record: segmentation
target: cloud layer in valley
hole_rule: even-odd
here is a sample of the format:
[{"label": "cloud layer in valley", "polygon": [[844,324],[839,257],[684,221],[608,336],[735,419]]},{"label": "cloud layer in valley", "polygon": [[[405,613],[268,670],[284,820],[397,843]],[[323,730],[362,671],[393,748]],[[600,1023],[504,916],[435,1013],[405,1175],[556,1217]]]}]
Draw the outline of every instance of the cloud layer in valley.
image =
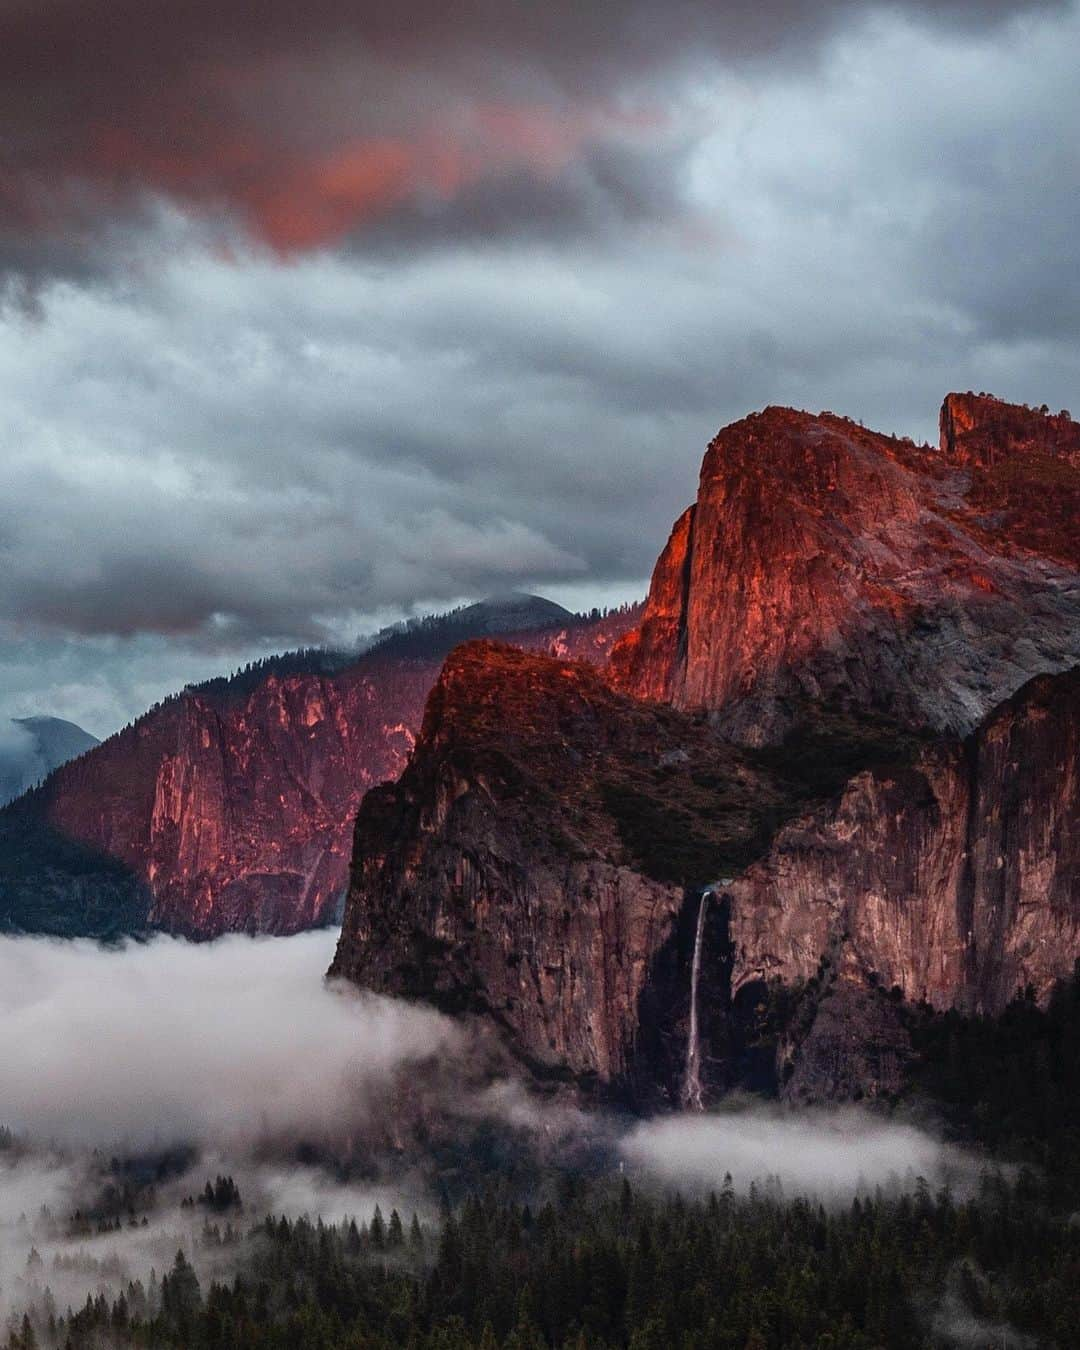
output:
[{"label": "cloud layer in valley", "polygon": [[[367,1219],[375,1206],[434,1217],[439,1166],[457,1176],[463,1157],[490,1157],[492,1131],[500,1132],[511,1157],[625,1168],[635,1184],[696,1194],[721,1189],[728,1172],[739,1194],[752,1184],[841,1203],[867,1188],[972,1182],[975,1165],[919,1129],[858,1111],[784,1113],[761,1106],[627,1123],[625,1119],[532,1092],[524,1082],[497,1072],[478,1038],[430,1010],[323,984],[337,934],[318,931],[286,939],[227,938],[200,946],[165,938],[113,948],[29,938],[0,938],[0,1013],[6,1050],[0,1060],[0,1123],[16,1133],[0,1138],[0,1315],[35,1295],[27,1261],[32,1246],[44,1257],[55,1296],[78,1305],[89,1291],[165,1268],[182,1243],[204,1276],[227,1271],[237,1254],[201,1240],[205,1211],[180,1206],[218,1172],[233,1177],[244,1200],[244,1225],[266,1213]],[[71,1225],[74,1212],[91,1213],[107,1184],[141,1173],[154,1192],[140,1191],[134,1228],[124,1211],[121,1230]],[[324,1165],[297,1162],[300,1144]],[[119,1170],[110,1157],[135,1160],[135,1171]],[[412,1132],[420,1121],[428,1144],[419,1149]],[[170,1168],[155,1171],[170,1150]]]},{"label": "cloud layer in valley", "polygon": [[376,1124],[388,1139],[401,1124],[400,1073],[432,1087],[426,1107],[461,1122],[489,1118],[530,1136],[607,1140],[635,1167],[671,1185],[719,1187],[728,1171],[739,1188],[774,1175],[792,1189],[849,1195],[858,1188],[921,1175],[933,1184],[964,1161],[913,1125],[890,1123],[861,1111],[780,1113],[760,1108],[658,1118],[627,1130],[613,1117],[533,1096],[521,1082],[501,1075],[489,1081],[465,1028],[426,1008],[323,983],[337,934],[327,930],[284,939],[231,937],[200,945],[162,937],[112,948],[34,938],[0,938],[0,1009],[9,1045],[0,1065],[0,1094],[6,1125],[31,1142],[113,1149],[162,1149],[185,1143],[238,1156],[268,1143],[308,1141],[348,1148],[356,1130]]},{"label": "cloud layer in valley", "polygon": [[431,1056],[452,1054],[459,1043],[455,1027],[432,1011],[324,985],[322,977],[332,958],[336,934],[323,930],[288,939],[227,938],[201,946],[163,937],[115,948],[28,938],[0,938],[0,1015],[5,1027],[5,1051],[0,1064],[0,1101],[6,1127],[39,1142],[147,1150],[188,1143],[221,1148],[277,1139],[341,1140],[377,1110],[386,1111],[396,1072]]},{"label": "cloud layer in valley", "polygon": [[[429,1010],[324,985],[337,934],[326,930],[285,939],[228,938],[201,946],[165,938],[113,948],[29,938],[0,938],[0,1015],[5,1027],[5,1051],[0,1060],[0,1126],[14,1132],[15,1143],[0,1139],[0,1318],[38,1296],[45,1282],[61,1306],[82,1304],[87,1294],[168,1269],[181,1245],[204,1278],[231,1273],[242,1251],[204,1240],[205,1209],[182,1209],[181,1202],[219,1173],[234,1178],[244,1203],[243,1216],[227,1215],[244,1230],[265,1213],[367,1221],[376,1207],[425,1214],[435,1206],[429,1191],[397,1163],[392,1176],[363,1182],[295,1161],[301,1142],[344,1160],[359,1137],[386,1139],[396,1122],[401,1071],[432,1073],[429,1061],[463,1062],[464,1041],[457,1028]],[[103,1232],[70,1223],[74,1212],[92,1213],[105,1187],[131,1175],[149,1177],[153,1185],[137,1194],[137,1220],[149,1206],[149,1222]],[[107,1162],[114,1154],[143,1160],[132,1173],[115,1174]],[[156,1175],[157,1160],[169,1155],[170,1168]]]},{"label": "cloud layer in valley", "polygon": [[685,1115],[643,1122],[620,1142],[625,1162],[675,1187],[694,1192],[719,1191],[728,1179],[737,1194],[746,1194],[751,1185],[775,1187],[788,1198],[801,1194],[825,1201],[846,1201],[858,1193],[909,1189],[920,1179],[933,1188],[947,1183],[965,1190],[977,1180],[977,1166],[969,1154],[946,1145],[916,1125],[886,1119],[852,1107],[788,1112],[744,1104],[704,1115]]}]

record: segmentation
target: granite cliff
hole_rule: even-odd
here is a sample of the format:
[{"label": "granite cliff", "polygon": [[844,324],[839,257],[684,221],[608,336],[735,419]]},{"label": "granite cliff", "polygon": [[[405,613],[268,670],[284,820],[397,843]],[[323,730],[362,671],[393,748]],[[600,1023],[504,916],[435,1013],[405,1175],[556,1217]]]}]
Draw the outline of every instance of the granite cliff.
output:
[{"label": "granite cliff", "polygon": [[696,503],[679,519],[655,569],[643,622],[617,645],[611,663],[616,685],[637,696],[711,711],[732,737],[755,745],[779,740],[791,726],[790,708],[808,697],[887,712],[919,727],[965,733],[1035,673],[1066,669],[1080,659],[1080,449],[1076,424],[982,396],[950,395],[942,409],[942,442],[938,450],[880,435],[843,418],[770,408],[722,430],[705,453]]},{"label": "granite cliff", "polygon": [[[863,772],[852,778],[838,800],[781,828],[767,854],[727,887],[732,997],[753,985],[811,989],[816,1007],[798,1054],[789,1060],[793,1094],[817,1095],[844,1077],[843,1055],[827,1044],[837,1007],[875,990],[880,1034],[890,1055],[903,1055],[905,1040],[897,1010],[902,1003],[994,1016],[1025,989],[1044,1005],[1057,982],[1072,972],[1080,947],[1080,668],[1061,675],[1037,677],[998,708],[968,737],[937,740],[901,770]],[[898,1062],[882,1067],[862,1086],[885,1091],[898,1086]]]},{"label": "granite cliff", "polygon": [[858,767],[907,764],[918,754],[921,740],[882,719],[817,710],[793,758],[733,746],[706,717],[649,704],[615,691],[596,669],[490,643],[471,643],[452,653],[430,698],[414,754],[400,780],[367,793],[356,824],[353,879],[333,974],[385,992],[432,1001],[448,1011],[483,1013],[505,1029],[511,1048],[540,1075],[567,1076],[638,1100],[677,1093],[684,1051],[689,959],[700,888],[715,878],[731,878],[765,853],[778,826],[838,790]]},{"label": "granite cliff", "polygon": [[702,1078],[707,1093],[747,1083],[807,1100],[898,1092],[911,1051],[904,1009],[917,1005],[995,1015],[1029,986],[1042,1002],[1080,956],[1080,671],[1035,678],[966,737],[915,735],[877,717],[806,708],[802,731],[776,749],[734,746],[706,717],[651,705],[614,691],[595,670],[482,642],[452,654],[430,699],[418,746],[402,778],[366,795],[357,821],[353,879],[333,974],[379,990],[493,1018],[515,1053],[541,1077],[563,1078],[639,1104],[679,1101],[686,1061],[693,948],[703,889],[711,892],[703,923],[700,1007]]},{"label": "granite cliff", "polygon": [[694,946],[700,945],[699,1044],[704,1097],[735,1084],[768,1086],[799,1099],[890,1093],[901,1087],[911,1052],[907,1021],[914,1007],[995,1013],[1027,985],[1043,1000],[1080,954],[1077,756],[1080,749],[1080,579],[1075,552],[1076,433],[1068,420],[969,394],[946,399],[938,450],[880,436],[843,419],[773,408],[722,431],[707,451],[697,504],[681,517],[657,565],[643,622],[619,641],[604,674],[483,644],[454,652],[431,696],[414,754],[400,781],[367,794],[357,822],[352,879],[334,972],[371,987],[487,1014],[533,1070],[639,1102],[677,1101],[685,1088]]}]

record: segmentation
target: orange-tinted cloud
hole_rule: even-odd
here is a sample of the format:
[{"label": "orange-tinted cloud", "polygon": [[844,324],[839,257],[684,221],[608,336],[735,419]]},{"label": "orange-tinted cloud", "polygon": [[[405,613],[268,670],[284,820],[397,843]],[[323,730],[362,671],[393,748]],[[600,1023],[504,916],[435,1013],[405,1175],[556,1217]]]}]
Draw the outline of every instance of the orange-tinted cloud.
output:
[{"label": "orange-tinted cloud", "polygon": [[[165,194],[193,207],[232,212],[276,249],[290,251],[332,242],[366,223],[435,204],[514,178],[521,214],[540,204],[544,188],[608,149],[645,148],[657,132],[655,116],[625,107],[663,104],[687,67],[805,52],[862,7],[854,0],[765,0],[753,7],[718,4],[713,0],[547,0],[543,5],[507,4],[505,0],[422,0],[394,7],[376,0],[110,0],[0,0],[0,238],[72,231],[95,201],[107,214],[148,192]],[[1059,4],[1062,0],[901,0],[901,7],[935,21],[984,26],[1019,9]],[[490,194],[476,217],[496,227],[510,216]],[[632,214],[650,187],[619,181]],[[522,174],[538,188],[527,205],[519,189]],[[549,210],[573,214],[572,192]]]},{"label": "orange-tinted cloud", "polygon": [[239,214],[251,229],[274,249],[284,253],[330,244],[362,225],[412,200],[434,198],[445,201],[488,178],[524,170],[542,180],[554,178],[594,144],[655,135],[658,119],[597,108],[574,110],[484,103],[455,109],[443,128],[430,126],[410,136],[360,135],[302,154],[275,142],[270,134],[251,129],[245,132],[191,119],[174,133],[158,122],[146,130],[107,125],[91,128],[83,155],[70,159],[63,171],[73,179],[85,179],[114,200],[134,191],[156,191],[197,207],[227,209]]}]

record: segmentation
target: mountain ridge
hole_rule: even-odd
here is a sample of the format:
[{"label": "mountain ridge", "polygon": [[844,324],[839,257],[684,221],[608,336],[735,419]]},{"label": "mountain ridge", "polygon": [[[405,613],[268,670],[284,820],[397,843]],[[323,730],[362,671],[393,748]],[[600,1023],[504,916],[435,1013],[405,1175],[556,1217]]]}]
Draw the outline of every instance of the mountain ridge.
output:
[{"label": "mountain ridge", "polygon": [[98,739],[73,722],[48,715],[33,715],[9,719],[15,731],[14,737],[0,738],[0,808],[64,763],[84,753],[99,743]]},{"label": "mountain ridge", "polygon": [[[97,875],[127,927],[154,927],[202,938],[233,930],[289,932],[335,920],[346,883],[353,818],[366,788],[401,773],[427,697],[448,647],[457,642],[468,621],[453,615],[394,635],[339,665],[335,655],[299,653],[282,675],[272,664],[175,694],[0,814],[0,925],[33,932],[39,920],[51,931],[82,933],[86,888]],[[567,625],[506,635],[522,642],[603,659],[612,640],[635,616],[632,608],[606,615],[574,616]],[[71,878],[71,917],[64,923],[65,878]],[[490,606],[471,617],[486,628],[495,620]],[[50,853],[60,839],[65,866],[53,866]],[[100,927],[102,909],[93,907],[94,924]]]}]

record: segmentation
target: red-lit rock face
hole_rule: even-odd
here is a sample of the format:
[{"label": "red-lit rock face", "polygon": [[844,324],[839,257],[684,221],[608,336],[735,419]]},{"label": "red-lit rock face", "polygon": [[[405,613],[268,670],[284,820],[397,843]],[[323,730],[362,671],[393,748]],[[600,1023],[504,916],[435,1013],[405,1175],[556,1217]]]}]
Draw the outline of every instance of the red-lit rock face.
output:
[{"label": "red-lit rock face", "polygon": [[[1066,667],[1080,657],[1080,580],[1075,507],[1080,507],[1074,424],[984,399],[950,396],[943,414],[944,452],[878,435],[841,418],[771,408],[727,428],[711,443],[703,464],[697,503],[679,521],[655,571],[643,623],[615,648],[612,678],[631,694],[718,713],[731,734],[751,744],[778,739],[787,727],[786,702],[808,697],[888,711],[936,730],[965,731],[1033,674]],[[1002,449],[992,456],[985,448],[1000,432]]]},{"label": "red-lit rock face", "polygon": [[969,475],[966,503],[974,531],[991,549],[1003,535],[1016,545],[1075,569],[1080,568],[1080,425],[1064,414],[1048,415],[983,395],[953,394],[946,398],[941,413],[941,453],[949,462],[963,467]]},{"label": "red-lit rock face", "polygon": [[482,645],[455,652],[432,696],[413,760],[399,783],[368,794],[358,819],[354,872],[335,971],[368,986],[487,1012],[527,1063],[614,1090],[674,1100],[685,1046],[691,962],[701,887],[718,883],[702,924],[701,1009],[706,1085],[716,1092],[765,1052],[783,1092],[797,1099],[897,1091],[911,1050],[900,1009],[904,1000],[995,1013],[1029,983],[1042,999],[1080,956],[1080,779],[1080,577],[1075,569],[1075,525],[1057,514],[1076,465],[1070,422],[966,396],[946,400],[942,450],[884,438],[837,417],[771,409],[725,430],[708,449],[696,505],[680,518],[657,565],[643,622],[615,645],[606,689],[598,676]]},{"label": "red-lit rock face", "polygon": [[1004,402],[987,394],[951,393],[944,400],[940,416],[940,447],[942,455],[951,463],[963,466],[989,468],[1015,456],[1049,455],[1080,466],[1080,423],[1074,422],[1067,413],[1054,414]]},{"label": "red-lit rock face", "polygon": [[[237,929],[291,933],[335,917],[345,894],[356,812],[367,789],[402,773],[442,658],[400,659],[375,652],[335,675],[270,676],[242,699],[192,692],[168,702],[53,776],[35,807],[61,835],[122,862],[150,888],[152,925],[203,937]],[[510,640],[601,661],[631,616],[615,615],[581,627],[525,633]]]},{"label": "red-lit rock face", "polygon": [[638,697],[666,703],[675,701],[678,669],[677,662],[656,659],[655,653],[677,653],[682,641],[691,559],[691,547],[696,507],[689,507],[678,519],[654,569],[647,605],[641,624],[624,635],[612,653],[611,672],[614,684],[632,691]]},{"label": "red-lit rock face", "polygon": [[425,662],[381,666],[374,664],[333,677],[270,678],[236,706],[192,693],[166,704],[59,773],[49,784],[48,820],[63,834],[120,860],[148,882],[152,897],[151,922],[167,929],[202,935],[247,928],[279,932],[296,931],[330,917],[341,896],[348,864],[352,816],[365,789],[402,769],[434,671]]}]

